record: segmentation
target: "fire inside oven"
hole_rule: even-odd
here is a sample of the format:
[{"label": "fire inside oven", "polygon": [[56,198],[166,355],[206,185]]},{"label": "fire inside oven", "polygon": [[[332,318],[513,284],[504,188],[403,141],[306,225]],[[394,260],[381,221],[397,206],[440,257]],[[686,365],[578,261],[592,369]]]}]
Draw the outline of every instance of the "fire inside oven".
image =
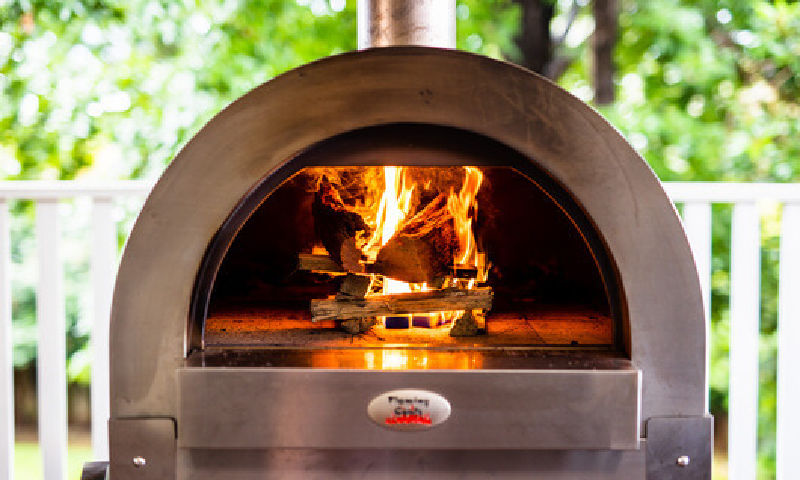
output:
[{"label": "fire inside oven", "polygon": [[206,308],[203,343],[205,347],[255,346],[270,348],[280,364],[329,368],[403,369],[485,369],[491,358],[550,348],[612,352],[619,350],[618,313],[601,243],[571,198],[512,150],[479,136],[437,127],[397,126],[369,129],[347,135],[308,150],[289,163],[284,178],[273,179],[274,186],[248,200],[255,206],[230,227],[233,232],[219,264]]}]

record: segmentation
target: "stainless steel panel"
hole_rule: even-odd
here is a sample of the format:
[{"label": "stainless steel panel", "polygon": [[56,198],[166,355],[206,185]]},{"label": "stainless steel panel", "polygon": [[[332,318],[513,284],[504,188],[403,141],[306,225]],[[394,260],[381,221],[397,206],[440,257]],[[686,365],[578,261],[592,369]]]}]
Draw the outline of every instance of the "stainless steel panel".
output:
[{"label": "stainless steel panel", "polygon": [[110,448],[110,462],[109,477],[115,480],[161,480],[175,478],[176,472],[176,431],[174,419],[168,418],[128,418],[126,419],[110,419],[109,424]]},{"label": "stainless steel panel", "polygon": [[293,480],[348,480],[352,479],[409,480],[415,479],[434,480],[532,479],[541,480],[643,480],[645,476],[645,450],[609,451],[516,451],[388,450],[316,450],[294,449],[252,450],[181,450],[179,452],[179,480],[261,480],[270,479]]},{"label": "stainless steel panel", "polygon": [[[350,371],[334,370],[247,368],[185,368],[179,370],[178,442],[180,447],[205,448],[246,448],[301,447],[307,448],[486,449],[637,449],[639,440],[640,371],[630,369],[613,371],[581,370]],[[422,389],[438,393],[451,402],[452,412],[448,420],[434,428],[420,431],[394,431],[377,425],[367,416],[367,406],[376,395],[400,388]]]},{"label": "stainless steel panel", "polygon": [[664,417],[650,418],[647,422],[646,466],[648,480],[707,480],[711,478],[713,442],[713,418],[707,415],[695,417]]}]

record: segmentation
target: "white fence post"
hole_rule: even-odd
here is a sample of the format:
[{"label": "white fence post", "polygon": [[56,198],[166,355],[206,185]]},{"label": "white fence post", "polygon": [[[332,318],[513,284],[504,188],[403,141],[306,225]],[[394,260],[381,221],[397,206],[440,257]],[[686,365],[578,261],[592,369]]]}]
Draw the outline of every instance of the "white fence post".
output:
[{"label": "white fence post", "polygon": [[66,475],[67,431],[66,339],[66,328],[62,282],[63,273],[59,251],[58,200],[39,200],[36,206],[36,236],[39,277],[36,294],[38,338],[37,363],[37,384],[39,439],[42,455],[44,480],[64,480]]},{"label": "white fence post", "polygon": [[708,394],[709,360],[711,328],[710,317],[710,289],[711,267],[712,216],[710,203],[701,201],[684,202],[683,217],[684,225],[689,243],[692,249],[701,287],[705,316],[706,344],[705,367],[706,377],[705,400],[705,408],[708,412],[709,401]]},{"label": "white fence post", "polygon": [[116,225],[113,219],[113,200],[108,197],[95,197],[93,201],[92,219],[93,227],[91,266],[94,299],[93,320],[91,335],[91,345],[93,356],[91,382],[91,398],[92,406],[91,436],[94,460],[108,460],[108,436],[107,423],[109,416],[109,332],[110,311],[116,267],[117,240],[116,235]]},{"label": "white fence post", "polygon": [[10,276],[10,246],[8,202],[0,197],[0,479],[13,480],[14,448],[15,435],[14,430],[14,394],[12,352],[13,347],[12,336],[12,330]]},{"label": "white fence post", "polygon": [[777,402],[777,445],[776,471],[778,480],[789,480],[797,477],[798,467],[794,456],[800,453],[800,441],[797,436],[800,429],[800,377],[798,373],[800,369],[800,202],[785,204],[783,211],[780,252],[778,326]]},{"label": "white fence post", "polygon": [[734,205],[732,223],[731,258],[730,327],[729,434],[728,456],[730,480],[752,480],[756,478],[758,389],[760,286],[760,216],[755,202],[741,202]]}]

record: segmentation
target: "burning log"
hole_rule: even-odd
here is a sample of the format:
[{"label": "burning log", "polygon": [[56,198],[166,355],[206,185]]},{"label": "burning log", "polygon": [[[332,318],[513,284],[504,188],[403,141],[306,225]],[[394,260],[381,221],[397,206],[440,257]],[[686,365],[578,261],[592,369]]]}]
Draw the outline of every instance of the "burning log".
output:
[{"label": "burning log", "polygon": [[[371,277],[364,275],[360,275],[348,273],[344,278],[336,295],[336,300],[363,299],[366,295],[369,289],[371,282]],[[340,321],[336,322],[338,328],[354,335],[365,333],[371,329],[378,321],[375,317],[369,317],[365,318],[358,318]]]},{"label": "burning log", "polygon": [[362,231],[368,234],[370,229],[361,216],[345,204],[335,187],[326,176],[322,176],[312,206],[312,214],[314,218],[315,232],[333,260],[347,271],[354,272],[361,272],[363,268],[359,261],[361,257],[361,252],[356,245],[356,236],[358,232]]},{"label": "burning log", "polygon": [[369,276],[352,274],[348,274],[343,280],[336,296],[337,299],[363,299],[369,290],[371,279]]},{"label": "burning log", "polygon": [[[297,268],[298,270],[319,272],[333,274],[344,274],[348,273],[345,269],[334,261],[329,255],[321,254],[308,254],[302,253],[298,255]],[[448,277],[464,279],[469,279],[476,278],[478,274],[478,269],[474,267],[459,265],[449,267],[444,276]],[[365,273],[372,274],[385,275],[385,272],[380,271],[374,264],[364,264]]]},{"label": "burning log", "polygon": [[447,208],[447,197],[442,193],[413,217],[401,224],[398,230],[378,252],[373,270],[391,278],[411,283],[431,282],[438,277],[443,277],[452,271],[452,264],[458,244],[453,217]]},{"label": "burning log", "polygon": [[348,273],[328,255],[318,254],[298,254],[297,270],[320,272],[336,274],[343,274]]},{"label": "burning log", "polygon": [[388,295],[371,296],[360,299],[317,299],[311,300],[312,321],[332,320],[342,320],[400,314],[424,313],[441,311],[491,309],[493,294],[491,287],[482,287],[473,290],[451,289]]}]

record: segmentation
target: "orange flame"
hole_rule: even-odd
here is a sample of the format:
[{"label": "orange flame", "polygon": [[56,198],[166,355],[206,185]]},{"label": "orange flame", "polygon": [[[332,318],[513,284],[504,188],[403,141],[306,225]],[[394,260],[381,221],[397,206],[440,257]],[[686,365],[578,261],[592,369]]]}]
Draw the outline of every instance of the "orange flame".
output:
[{"label": "orange flame", "polygon": [[458,194],[451,190],[447,203],[448,209],[454,219],[459,245],[459,253],[455,264],[478,267],[478,253],[472,227],[472,220],[477,214],[477,204],[476,197],[483,179],[483,173],[476,167],[463,167],[465,171],[465,179]]},{"label": "orange flame", "polygon": [[[485,254],[479,251],[473,230],[478,211],[477,195],[484,179],[483,173],[476,167],[416,167],[386,166],[381,167],[319,168],[318,175],[325,175],[345,191],[361,193],[349,196],[348,205],[361,216],[371,229],[368,235],[358,237],[356,241],[368,263],[374,263],[382,246],[387,244],[404,223],[425,208],[431,198],[446,192],[446,209],[453,221],[453,228],[457,243],[453,259],[446,259],[455,267],[474,269],[478,274],[473,278],[458,278],[449,275],[438,288],[450,288],[471,289],[487,279],[488,267]],[[371,288],[380,286],[381,294],[389,294],[427,291],[433,288],[425,283],[417,284],[410,283],[374,274]],[[462,311],[447,311],[420,315],[430,317],[434,324],[446,323],[458,317]],[[315,246],[314,253],[327,253],[322,246]],[[374,290],[370,295],[378,295]]]},{"label": "orange flame", "polygon": [[[458,248],[452,264],[459,266],[477,268],[478,277],[461,282],[451,278],[445,280],[444,287],[474,288],[478,281],[486,281],[485,256],[478,251],[473,231],[473,220],[477,214],[477,194],[483,180],[483,173],[477,167],[463,167],[464,179],[459,190],[451,188],[447,201],[448,212],[452,215],[458,243]],[[417,183],[411,178],[406,167],[386,166],[383,170],[383,186],[375,180],[366,186],[371,189],[383,188],[376,214],[367,216],[375,221],[373,233],[362,249],[368,258],[374,259],[380,247],[387,243],[410,213],[412,199]],[[413,284],[389,278],[383,278],[383,294],[403,293],[430,290],[427,284]],[[436,312],[428,315],[438,315],[443,321],[450,321],[463,312]],[[421,187],[430,187],[431,179],[426,179]]]},{"label": "orange flame", "polygon": [[[414,189],[414,185],[407,185],[403,167],[386,166],[384,170],[384,190],[378,208],[376,219],[377,227],[368,246],[376,245],[378,243],[383,247],[395,233],[398,227],[409,213],[411,197]],[[392,279],[385,278],[382,292],[386,294],[395,293],[407,293],[413,291],[408,283]],[[371,251],[377,252],[373,247]]]}]

